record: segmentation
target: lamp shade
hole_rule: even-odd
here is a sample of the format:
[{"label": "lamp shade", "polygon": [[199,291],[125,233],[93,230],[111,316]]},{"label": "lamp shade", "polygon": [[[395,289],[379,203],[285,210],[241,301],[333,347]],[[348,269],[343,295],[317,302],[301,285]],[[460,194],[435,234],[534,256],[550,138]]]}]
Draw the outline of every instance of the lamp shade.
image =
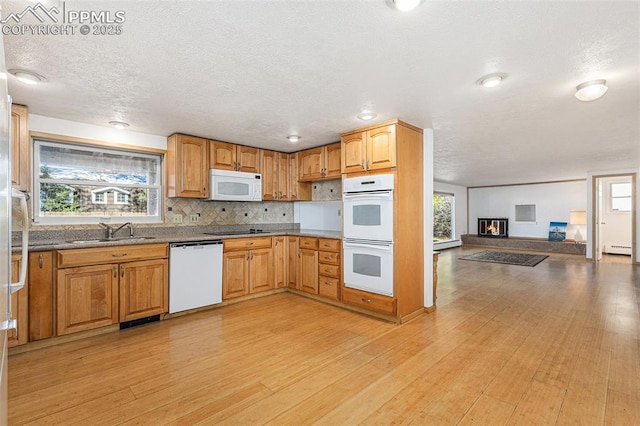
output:
[{"label": "lamp shade", "polygon": [[571,210],[570,215],[570,224],[575,225],[586,225],[587,223],[587,218],[586,211],[584,210]]}]

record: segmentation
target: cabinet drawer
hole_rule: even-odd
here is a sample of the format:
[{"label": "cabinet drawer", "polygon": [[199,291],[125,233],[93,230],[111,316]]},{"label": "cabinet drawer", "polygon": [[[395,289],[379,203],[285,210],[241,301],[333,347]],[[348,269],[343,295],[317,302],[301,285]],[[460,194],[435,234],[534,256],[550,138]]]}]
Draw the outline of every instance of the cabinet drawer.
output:
[{"label": "cabinet drawer", "polygon": [[321,276],[319,278],[319,295],[337,300],[339,300],[339,282],[338,278],[332,278]]},{"label": "cabinet drawer", "polygon": [[319,250],[338,252],[340,251],[340,244],[341,240],[335,239],[330,239],[323,238],[319,239]]},{"label": "cabinet drawer", "polygon": [[112,263],[118,263],[127,261],[160,258],[167,258],[168,244],[149,244],[147,245],[133,245],[78,249],[57,250],[57,267],[60,268],[74,267],[86,265],[94,265]]},{"label": "cabinet drawer", "polygon": [[338,265],[323,264],[319,264],[319,275],[331,276],[332,277],[339,278],[340,276],[340,266]]},{"label": "cabinet drawer", "polygon": [[267,237],[251,238],[229,239],[223,241],[224,251],[245,250],[261,248],[272,248],[272,236],[265,236]]},{"label": "cabinet drawer", "polygon": [[395,315],[396,307],[396,300],[395,298],[362,291],[344,287],[343,290],[343,302],[360,307],[365,309],[379,312],[384,314]]},{"label": "cabinet drawer", "polygon": [[300,248],[314,249],[318,249],[318,240],[317,238],[305,237],[300,237]]},{"label": "cabinet drawer", "polygon": [[325,263],[329,264],[338,265],[340,264],[340,258],[339,253],[334,252],[330,252],[320,251],[319,254],[319,262],[321,263]]}]

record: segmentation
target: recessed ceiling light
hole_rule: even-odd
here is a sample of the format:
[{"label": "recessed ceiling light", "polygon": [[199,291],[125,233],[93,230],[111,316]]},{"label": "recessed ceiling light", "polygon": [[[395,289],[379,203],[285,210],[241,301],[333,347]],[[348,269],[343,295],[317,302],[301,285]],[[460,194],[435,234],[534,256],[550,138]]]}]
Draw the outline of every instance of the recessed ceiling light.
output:
[{"label": "recessed ceiling light", "polygon": [[506,79],[506,75],[502,74],[494,73],[495,74],[490,74],[482,77],[475,82],[483,87],[490,88],[499,85],[502,81]]},{"label": "recessed ceiling light", "polygon": [[38,83],[46,81],[46,78],[36,73],[24,70],[18,69],[12,69],[8,71],[8,72],[16,77],[20,81],[26,84],[34,85]]},{"label": "recessed ceiling light", "polygon": [[410,11],[416,8],[421,2],[421,0],[393,0],[393,4],[397,10],[404,11]]},{"label": "recessed ceiling light", "polygon": [[594,80],[585,82],[578,85],[576,89],[575,97],[581,101],[586,102],[592,101],[600,98],[607,92],[608,88],[606,85],[606,80],[602,79],[598,80]]},{"label": "recessed ceiling light", "polygon": [[302,138],[298,135],[290,135],[286,138],[290,141],[288,142],[295,143],[297,142]]},{"label": "recessed ceiling light", "polygon": [[119,121],[110,121],[109,124],[115,128],[118,129],[124,129],[130,126],[129,125],[129,124],[125,122]]},{"label": "recessed ceiling light", "polygon": [[362,110],[357,116],[358,119],[366,121],[371,120],[377,117],[377,114],[370,110]]}]

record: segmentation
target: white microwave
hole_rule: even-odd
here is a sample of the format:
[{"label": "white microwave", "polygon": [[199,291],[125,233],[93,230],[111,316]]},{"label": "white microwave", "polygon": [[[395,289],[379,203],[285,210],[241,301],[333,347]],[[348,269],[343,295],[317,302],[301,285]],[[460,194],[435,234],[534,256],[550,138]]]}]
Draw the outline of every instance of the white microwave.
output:
[{"label": "white microwave", "polygon": [[213,169],[211,169],[209,174],[210,182],[210,189],[209,200],[236,201],[262,201],[262,185],[261,174]]}]

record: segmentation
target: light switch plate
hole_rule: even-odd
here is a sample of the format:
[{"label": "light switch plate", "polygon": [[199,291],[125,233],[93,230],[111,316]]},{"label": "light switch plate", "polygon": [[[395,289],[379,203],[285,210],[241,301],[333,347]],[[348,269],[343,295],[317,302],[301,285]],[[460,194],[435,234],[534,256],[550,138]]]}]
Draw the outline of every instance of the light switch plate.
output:
[{"label": "light switch plate", "polygon": [[173,217],[173,223],[182,223],[183,221],[183,216],[180,214],[175,214]]}]

